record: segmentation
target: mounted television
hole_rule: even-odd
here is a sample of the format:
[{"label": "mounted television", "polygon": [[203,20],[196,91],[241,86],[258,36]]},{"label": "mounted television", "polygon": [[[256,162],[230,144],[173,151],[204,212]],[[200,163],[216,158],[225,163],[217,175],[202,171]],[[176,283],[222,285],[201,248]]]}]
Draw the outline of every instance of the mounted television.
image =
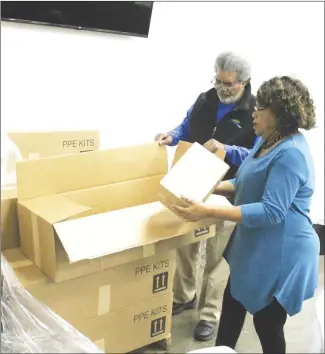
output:
[{"label": "mounted television", "polygon": [[1,20],[54,26],[65,27],[80,30],[88,30],[114,33],[138,36],[143,37],[148,37],[153,5],[152,1],[1,1]]}]

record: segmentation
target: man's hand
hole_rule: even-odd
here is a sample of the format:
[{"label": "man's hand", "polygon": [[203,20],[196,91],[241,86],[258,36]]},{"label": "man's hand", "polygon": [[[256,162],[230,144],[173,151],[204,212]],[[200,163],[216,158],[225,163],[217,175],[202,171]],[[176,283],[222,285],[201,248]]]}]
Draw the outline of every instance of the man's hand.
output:
[{"label": "man's hand", "polygon": [[183,196],[182,195],[182,199],[187,205],[187,207],[182,207],[174,205],[171,206],[172,210],[174,210],[176,214],[177,214],[188,221],[193,222],[210,217],[210,214],[209,209],[206,204],[205,204],[201,202],[190,200],[190,199]]},{"label": "man's hand", "polygon": [[213,153],[220,149],[220,150],[224,150],[224,144],[221,143],[214,139],[210,139],[210,140],[206,142],[203,146],[208,150]]},{"label": "man's hand", "polygon": [[167,134],[157,134],[154,140],[157,141],[158,141],[159,145],[163,146],[166,145],[171,145],[173,140],[173,137],[171,135]]}]

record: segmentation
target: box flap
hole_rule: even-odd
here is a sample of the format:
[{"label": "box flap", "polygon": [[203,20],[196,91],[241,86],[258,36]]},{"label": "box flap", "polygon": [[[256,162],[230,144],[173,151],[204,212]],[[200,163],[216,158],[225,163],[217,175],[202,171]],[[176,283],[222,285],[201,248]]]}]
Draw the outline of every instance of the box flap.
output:
[{"label": "box flap", "polygon": [[32,261],[25,257],[21,252],[20,248],[14,248],[12,249],[2,250],[2,255],[5,257],[12,269],[15,269],[28,266],[33,265]]},{"label": "box flap", "polygon": [[166,147],[161,147],[156,142],[153,143],[129,147],[83,153],[82,154],[54,157],[17,163],[17,185],[18,199],[23,200],[72,191],[100,186],[141,178],[165,174],[168,170],[168,164]]},{"label": "box flap", "polygon": [[[90,216],[78,219],[66,221],[54,224],[54,228],[66,252],[71,263],[87,259],[91,259],[119,252],[136,247],[150,244],[161,240],[170,238],[181,235],[201,227],[215,224],[215,219],[208,219],[193,223],[188,223],[183,221],[166,208],[159,202],[153,202],[148,204]],[[210,196],[213,199],[218,196]]]},{"label": "box flap", "polygon": [[144,178],[128,181],[87,189],[65,193],[62,195],[75,202],[89,207],[96,213],[104,212],[131,207],[138,205],[145,204],[157,201],[157,199],[160,182],[164,175],[159,175],[157,176]]},{"label": "box flap", "polygon": [[[193,144],[188,142],[182,141],[180,141],[177,146],[172,163],[172,166],[174,166],[184,154]],[[226,153],[224,150],[216,150],[218,151],[214,154],[218,157],[223,160],[225,159]]]},{"label": "box flap", "polygon": [[179,141],[179,142],[176,148],[173,159],[172,164],[172,166],[174,166],[184,154],[192,145],[192,143],[187,142],[183,141]]},{"label": "box flap", "polygon": [[89,207],[82,205],[76,203],[60,195],[49,195],[47,196],[33,199],[19,202],[24,206],[34,213],[42,218],[48,222],[52,224],[78,215],[82,215],[86,212],[92,210]]}]

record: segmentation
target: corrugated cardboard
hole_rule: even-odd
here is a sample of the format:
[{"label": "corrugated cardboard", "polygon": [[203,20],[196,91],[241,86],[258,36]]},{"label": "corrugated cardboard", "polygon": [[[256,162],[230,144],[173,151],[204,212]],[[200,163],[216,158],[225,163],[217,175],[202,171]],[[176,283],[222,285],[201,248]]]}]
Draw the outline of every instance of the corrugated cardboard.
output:
[{"label": "corrugated cardboard", "polygon": [[172,309],[172,305],[173,293],[168,294],[154,298],[152,300],[133,305],[124,309],[107,314],[76,325],[75,328],[88,337],[94,342],[101,345],[106,353],[126,353],[163,339],[168,337],[171,329]]},{"label": "corrugated cardboard", "polygon": [[[184,245],[205,240],[216,235],[216,225],[210,225],[212,226],[203,227],[188,233],[180,236],[162,240],[158,242],[124,250],[123,251],[89,261],[87,260],[71,264],[66,253],[62,247],[57,247],[57,269],[55,281],[59,282],[89,274],[130,262],[157,254],[157,255],[177,248]],[[218,230],[224,230],[224,222],[217,222],[217,226]]]},{"label": "corrugated cardboard", "polygon": [[[215,234],[215,219],[205,220],[194,223],[187,223],[181,220],[157,201],[160,180],[167,171],[167,157],[166,148],[154,143],[137,146],[30,161],[17,164],[18,194],[18,210],[21,233],[21,244],[24,254],[29,258],[51,278],[56,281],[77,277],[104,269],[117,264],[127,263],[136,256],[141,258],[155,255],[158,242],[198,232],[198,229],[209,227],[203,232],[211,235]],[[211,196],[211,200],[229,205],[228,201],[223,197]],[[69,265],[68,259],[76,264]],[[130,254],[124,252],[135,249]]]},{"label": "corrugated cardboard", "polygon": [[[10,138],[19,148],[25,160],[39,158],[77,153],[92,150],[98,150],[100,142],[100,138],[99,131],[66,131],[62,132],[12,132],[8,134]],[[20,246],[18,221],[17,212],[17,194],[16,187],[4,188],[1,188],[1,249],[4,250]]]},{"label": "corrugated cardboard", "polygon": [[[61,156],[38,160],[21,162],[17,163],[17,187],[19,200],[25,200],[97,187],[106,186],[121,182],[127,182],[145,178],[163,176],[167,171],[167,157],[166,148],[159,146],[156,143],[91,152],[73,155]],[[38,171],[42,171],[41,175]]]},{"label": "corrugated cardboard", "polygon": [[229,166],[220,158],[206,149],[201,145],[197,143],[193,143],[184,154],[171,169],[162,179],[160,183],[159,199],[166,207],[171,208],[172,204],[183,206],[188,205],[180,198],[183,196],[187,197],[193,200],[204,202],[212,193],[223,178],[229,169]]},{"label": "corrugated cardboard", "polygon": [[23,256],[19,248],[9,250],[2,252],[9,264],[14,270],[18,279],[25,289],[63,318],[72,324],[109,313],[157,296],[160,296],[172,291],[173,277],[175,266],[175,250],[164,253],[151,257],[135,261],[103,271],[68,281],[57,283],[53,282],[30,261]]},{"label": "corrugated cardboard", "polygon": [[17,212],[17,193],[16,188],[2,188],[1,191],[1,250],[4,250],[12,248],[19,247],[20,243],[19,236],[19,232]]},{"label": "corrugated cardboard", "polygon": [[8,135],[11,140],[19,147],[24,159],[31,159],[48,157],[60,155],[74,154],[81,152],[99,150],[99,142],[100,136],[99,131],[59,131],[37,132],[9,132]]},{"label": "corrugated cardboard", "polygon": [[[202,228],[195,230],[195,232],[189,233],[185,235],[168,240],[164,241],[160,241],[155,244],[155,250],[157,254],[160,252],[165,252],[168,250],[197,242],[203,241],[215,236],[219,238],[220,245],[219,249],[222,250],[222,247],[225,247],[234,229],[236,224],[232,222],[224,221],[216,221],[216,225]],[[225,205],[221,200],[220,206]],[[213,203],[216,205],[219,203]]]},{"label": "corrugated cardboard", "polygon": [[[88,259],[92,259],[119,252],[142,245],[149,245],[161,240],[185,234],[193,229],[191,224],[179,222],[177,218],[168,210],[158,202],[154,202],[137,206],[89,216],[78,219],[65,221],[54,224],[54,228],[68,256],[70,262],[76,262]],[[78,247],[76,247],[76,234],[81,235],[78,239]],[[201,227],[200,223],[196,223],[196,227]]]}]

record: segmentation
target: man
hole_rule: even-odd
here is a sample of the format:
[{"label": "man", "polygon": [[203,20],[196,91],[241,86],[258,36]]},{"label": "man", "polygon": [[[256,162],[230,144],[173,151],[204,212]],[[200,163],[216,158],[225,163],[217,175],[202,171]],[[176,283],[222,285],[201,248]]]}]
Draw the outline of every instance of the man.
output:
[{"label": "man", "polygon": [[[241,163],[247,155],[247,150],[252,148],[256,138],[252,125],[252,115],[256,102],[255,98],[251,93],[250,78],[251,74],[248,62],[233,52],[224,52],[218,56],[215,62],[215,70],[214,87],[208,91],[200,94],[194,104],[188,111],[186,117],[178,127],[166,134],[158,134],[155,139],[161,145],[175,146],[180,140],[191,142],[197,142],[203,145],[211,152],[215,152],[219,149],[224,149],[226,153],[226,162],[230,165],[230,169],[224,179],[233,178]],[[199,304],[199,312],[200,320],[194,332],[194,339],[202,341],[209,340],[213,336],[218,318],[217,301],[217,270],[220,260],[217,250],[218,242],[217,237],[212,237],[206,241],[206,264],[204,272],[202,288]],[[194,309],[198,303],[196,292],[196,262],[199,256],[200,242],[179,248],[178,253],[177,266],[174,281],[174,292],[173,315],[179,314],[187,309]]]}]

